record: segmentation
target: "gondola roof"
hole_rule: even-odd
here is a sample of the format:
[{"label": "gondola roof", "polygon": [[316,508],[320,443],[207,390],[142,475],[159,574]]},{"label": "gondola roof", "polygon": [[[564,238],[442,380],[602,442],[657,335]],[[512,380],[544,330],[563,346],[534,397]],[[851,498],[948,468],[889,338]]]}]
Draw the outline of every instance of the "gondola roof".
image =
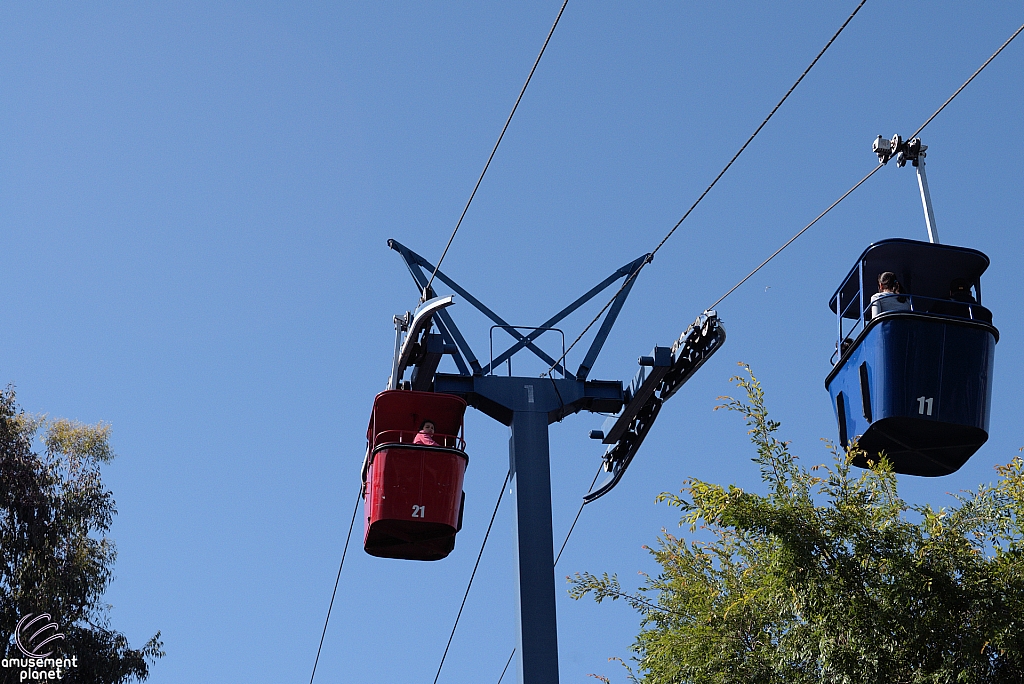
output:
[{"label": "gondola roof", "polygon": [[[842,303],[845,318],[858,319],[863,308],[859,301],[861,286],[866,295],[876,293],[878,276],[885,271],[893,272],[902,285],[905,294],[943,299],[948,297],[951,280],[962,277],[977,288],[980,297],[980,277],[990,264],[989,257],[977,250],[949,245],[937,244],[901,238],[893,238],[874,243],[866,248],[829,302],[832,311],[837,312],[838,301]],[[863,271],[857,268],[863,261]],[[863,283],[858,280],[862,271]]]}]

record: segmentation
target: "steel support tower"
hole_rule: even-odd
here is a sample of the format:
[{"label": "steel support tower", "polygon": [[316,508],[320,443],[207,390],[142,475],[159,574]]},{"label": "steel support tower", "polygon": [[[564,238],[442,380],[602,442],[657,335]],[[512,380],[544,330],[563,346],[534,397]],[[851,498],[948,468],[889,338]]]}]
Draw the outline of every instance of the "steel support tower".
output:
[{"label": "steel support tower", "polygon": [[[581,410],[619,415],[609,419],[607,431],[592,431],[591,436],[609,445],[603,461],[610,478],[584,499],[591,502],[616,485],[650,428],[661,406],[724,343],[725,333],[714,312],[707,312],[688,328],[672,347],[655,347],[651,355],[639,358],[641,369],[626,390],[621,381],[588,380],[588,376],[633,285],[639,271],[652,257],[647,253],[618,269],[568,306],[537,327],[512,326],[438,269],[434,277],[492,321],[491,357],[485,366],[476,356],[447,311],[455,296],[437,297],[428,288],[428,273],[435,272],[432,263],[396,241],[388,240],[388,245],[402,256],[424,301],[413,313],[395,317],[396,335],[394,364],[388,387],[453,394],[464,398],[469,405],[510,428],[509,467],[515,497],[514,530],[517,576],[517,660],[520,684],[558,684],[558,658],[548,425]],[[573,374],[565,368],[564,335],[561,358],[555,359],[537,346],[536,340],[545,333],[558,332],[557,324],[618,280],[623,280],[579,368]],[[541,377],[512,376],[511,357],[526,349],[550,367]],[[516,341],[495,357],[493,350],[493,333],[497,328],[506,332]],[[454,374],[436,373],[441,358],[450,354],[460,373]],[[412,368],[411,379],[403,380],[405,370]],[[505,364],[508,375],[494,374]]]}]

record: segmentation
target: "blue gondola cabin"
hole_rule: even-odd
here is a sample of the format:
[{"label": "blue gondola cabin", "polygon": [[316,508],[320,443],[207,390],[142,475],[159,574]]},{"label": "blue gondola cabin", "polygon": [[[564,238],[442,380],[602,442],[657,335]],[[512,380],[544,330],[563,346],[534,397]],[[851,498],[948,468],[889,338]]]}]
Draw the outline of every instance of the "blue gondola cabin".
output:
[{"label": "blue gondola cabin", "polygon": [[[454,549],[456,534],[461,528],[464,501],[463,482],[468,460],[462,435],[466,401],[453,395],[402,390],[391,390],[380,393],[375,399],[367,434],[367,452],[362,471],[365,524],[364,547],[367,553],[379,557],[418,560],[441,560]],[[429,435],[421,431],[426,420],[434,425],[434,433]]]},{"label": "blue gondola cabin", "polygon": [[[853,461],[862,468],[885,453],[897,473],[938,477],[957,471],[988,439],[994,355],[998,335],[990,311],[981,305],[981,276],[990,263],[986,255],[976,250],[904,239],[888,239],[868,246],[829,303],[838,323],[835,364],[825,381],[837,416],[840,442],[844,447],[854,439],[864,453]],[[894,273],[901,286],[899,294],[879,294],[878,277],[884,272]]]}]

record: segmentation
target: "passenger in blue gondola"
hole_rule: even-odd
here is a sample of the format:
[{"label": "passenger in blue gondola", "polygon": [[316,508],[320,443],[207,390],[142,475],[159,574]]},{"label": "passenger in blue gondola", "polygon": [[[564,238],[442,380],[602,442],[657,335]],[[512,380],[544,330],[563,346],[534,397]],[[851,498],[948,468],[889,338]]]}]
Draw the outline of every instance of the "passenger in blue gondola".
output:
[{"label": "passenger in blue gondola", "polygon": [[429,420],[424,420],[419,431],[414,438],[413,444],[429,446],[440,446],[434,437],[434,435],[436,428],[434,422],[428,419]]},{"label": "passenger in blue gondola", "polygon": [[965,278],[955,278],[950,285],[950,299],[959,302],[970,304],[976,304],[977,302],[971,291],[971,285]]},{"label": "passenger in blue gondola", "polygon": [[992,319],[991,311],[980,305],[972,292],[972,285],[966,278],[956,278],[951,281],[949,298],[950,302],[940,304],[932,309],[935,313],[973,319],[991,323]]},{"label": "passenger in blue gondola", "polygon": [[902,288],[894,273],[886,271],[880,274],[878,278],[878,292],[872,295],[870,302],[870,319],[882,313],[892,311],[907,311],[911,309],[909,298],[902,295]]},{"label": "passenger in blue gondola", "polygon": [[974,249],[896,238],[878,242],[865,249],[828,304],[837,318],[837,362],[825,381],[837,419],[840,442],[844,447],[856,440],[860,452],[851,463],[865,468],[885,454],[896,473],[934,478],[956,472],[989,438],[995,346],[1000,333],[992,324],[992,313],[982,305],[981,277],[990,263],[987,256]]}]

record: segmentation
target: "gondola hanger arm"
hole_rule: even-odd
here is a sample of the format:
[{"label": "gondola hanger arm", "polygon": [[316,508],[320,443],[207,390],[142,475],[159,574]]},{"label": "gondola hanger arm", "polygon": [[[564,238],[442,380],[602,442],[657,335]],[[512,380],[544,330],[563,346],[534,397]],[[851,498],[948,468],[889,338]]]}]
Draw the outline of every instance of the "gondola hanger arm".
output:
[{"label": "gondola hanger arm", "polygon": [[428,331],[431,325],[433,315],[445,308],[455,303],[453,294],[442,297],[436,297],[425,302],[417,308],[408,327],[405,338],[398,352],[392,376],[389,383],[389,389],[397,389],[402,376],[410,361],[416,344],[424,331]]}]

